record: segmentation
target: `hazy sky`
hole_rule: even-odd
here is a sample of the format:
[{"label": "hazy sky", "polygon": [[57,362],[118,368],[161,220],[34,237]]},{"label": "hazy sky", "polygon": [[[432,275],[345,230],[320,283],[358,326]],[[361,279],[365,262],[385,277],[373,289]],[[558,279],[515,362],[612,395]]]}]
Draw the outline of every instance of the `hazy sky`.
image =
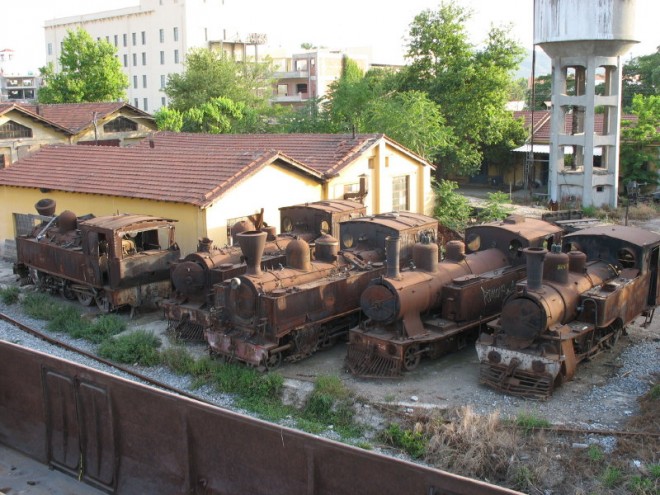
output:
[{"label": "hazy sky", "polygon": [[[372,46],[376,62],[396,62],[401,60],[408,28],[415,15],[426,9],[436,9],[441,1],[411,0],[389,4],[380,0],[339,0],[302,2],[257,0],[251,10],[250,30],[267,33],[270,43],[296,49],[304,42],[330,47]],[[120,8],[139,4],[139,0],[23,0],[19,2],[7,2],[3,9],[3,27],[0,31],[0,49],[9,48],[15,50],[20,67],[26,70],[34,70],[45,64],[44,20]],[[512,24],[512,35],[527,48],[532,49],[533,0],[456,0],[460,4],[473,10],[473,16],[467,26],[474,43],[482,42],[491,25]],[[632,55],[652,54],[660,43],[660,35],[656,25],[660,16],[660,0],[637,0],[637,34],[641,43],[633,48]],[[226,0],[226,4],[235,3],[242,6],[248,3],[244,0]]]}]

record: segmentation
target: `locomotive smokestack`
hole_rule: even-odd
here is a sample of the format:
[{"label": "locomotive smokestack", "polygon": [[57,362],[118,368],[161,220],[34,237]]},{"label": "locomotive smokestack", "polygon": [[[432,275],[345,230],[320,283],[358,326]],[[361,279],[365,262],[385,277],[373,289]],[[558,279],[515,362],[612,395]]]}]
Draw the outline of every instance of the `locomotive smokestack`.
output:
[{"label": "locomotive smokestack", "polygon": [[542,286],[544,258],[547,252],[546,248],[534,247],[529,247],[522,250],[526,254],[527,266],[527,289],[536,291],[540,290]]},{"label": "locomotive smokestack", "polygon": [[244,256],[247,266],[246,275],[258,276],[261,275],[261,262],[266,241],[267,233],[260,231],[247,231],[236,234],[236,236]]},{"label": "locomotive smokestack", "polygon": [[400,266],[400,238],[389,236],[386,239],[386,252],[387,270],[386,277],[389,278],[395,279],[399,278]]},{"label": "locomotive smokestack", "polygon": [[207,237],[205,237],[198,240],[198,246],[197,251],[200,252],[205,252],[210,253],[213,242],[212,240]]}]

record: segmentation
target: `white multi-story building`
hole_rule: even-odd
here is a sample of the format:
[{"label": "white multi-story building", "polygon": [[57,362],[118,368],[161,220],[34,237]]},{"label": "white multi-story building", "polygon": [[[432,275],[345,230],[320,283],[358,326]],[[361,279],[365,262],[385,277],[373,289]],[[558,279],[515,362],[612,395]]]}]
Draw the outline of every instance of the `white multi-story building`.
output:
[{"label": "white multi-story building", "polygon": [[117,55],[129,79],[128,102],[143,111],[153,112],[168,103],[162,89],[166,84],[168,74],[182,73],[185,54],[192,48],[200,47],[207,48],[210,40],[225,40],[229,31],[229,20],[223,0],[141,0],[138,6],[90,14],[55,19],[45,22],[45,33],[47,60],[58,68],[62,42],[69,30],[84,29],[95,39],[105,39],[117,48]]}]

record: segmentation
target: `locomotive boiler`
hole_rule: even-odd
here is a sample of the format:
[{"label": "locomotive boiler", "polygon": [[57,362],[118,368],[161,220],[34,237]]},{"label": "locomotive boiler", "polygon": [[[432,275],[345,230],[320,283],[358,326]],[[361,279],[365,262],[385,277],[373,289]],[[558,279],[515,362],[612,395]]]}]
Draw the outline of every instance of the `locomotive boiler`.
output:
[{"label": "locomotive boiler", "polygon": [[23,283],[33,282],[40,289],[62,294],[66,299],[76,299],[84,305],[96,304],[105,312],[124,306],[134,308],[146,303],[154,303],[170,294],[169,265],[181,257],[174,235],[174,221],[153,216],[124,214],[96,217],[89,215],[78,217],[68,209],[55,216],[55,202],[51,200],[42,200],[37,203],[37,209],[42,216],[44,222],[34,227],[30,234],[16,236],[17,260],[13,269]]},{"label": "locomotive boiler", "polygon": [[542,249],[528,249],[526,253],[528,268],[527,279],[519,283],[514,294],[506,301],[499,319],[490,324],[490,331],[479,336],[476,347],[480,362],[480,382],[512,395],[544,399],[551,395],[555,387],[572,379],[580,362],[615,344],[629,323],[641,315],[647,317],[643,325],[649,325],[658,302],[658,256],[660,248],[660,235],[639,228],[609,225],[585,229],[564,237],[564,250],[556,246],[549,251]]},{"label": "locomotive boiler", "polygon": [[210,327],[210,309],[212,305],[212,289],[213,285],[245,273],[247,266],[236,236],[242,232],[254,230],[263,230],[267,235],[261,259],[261,269],[280,267],[285,261],[285,249],[289,242],[296,238],[312,243],[318,237],[326,233],[331,235],[336,232],[340,221],[365,215],[367,210],[361,203],[345,200],[325,200],[280,208],[281,234],[275,235],[275,227],[261,227],[261,215],[253,222],[249,219],[238,222],[231,227],[231,234],[235,244],[222,248],[214,247],[211,239],[201,239],[196,252],[188,254],[185,258],[173,264],[171,268],[172,293],[170,298],[161,303],[168,326],[168,330],[174,333],[176,337],[187,340],[202,340],[204,328]]},{"label": "locomotive boiler", "polygon": [[[453,350],[460,349],[476,339],[479,326],[498,315],[503,299],[513,290],[517,281],[524,277],[525,271],[522,250],[530,246],[538,246],[559,241],[562,229],[544,221],[516,216],[511,216],[503,221],[469,227],[466,231],[466,243],[455,240],[447,243],[444,259],[438,263],[437,246],[426,241],[413,246],[411,267],[401,270],[395,263],[397,257],[388,257],[388,269],[385,275],[372,281],[362,294],[360,304],[366,319],[350,330],[346,366],[352,374],[368,377],[393,377],[416,368],[423,356],[434,358]],[[397,245],[398,239],[390,239],[390,244]]]},{"label": "locomotive boiler", "polygon": [[261,271],[259,260],[264,234],[245,233],[238,236],[248,264],[248,272],[216,286],[212,327],[205,332],[212,352],[228,360],[237,360],[266,369],[274,367],[283,360],[295,361],[308,356],[320,348],[330,345],[358,321],[360,295],[371,280],[384,272],[385,240],[389,235],[401,238],[400,261],[408,264],[412,255],[412,247],[423,235],[435,240],[437,233],[437,220],[427,216],[408,212],[400,212],[358,218],[341,222],[339,240],[327,235],[316,240],[316,259],[311,261],[306,243],[301,240],[292,241],[286,248],[286,266],[279,269]]}]

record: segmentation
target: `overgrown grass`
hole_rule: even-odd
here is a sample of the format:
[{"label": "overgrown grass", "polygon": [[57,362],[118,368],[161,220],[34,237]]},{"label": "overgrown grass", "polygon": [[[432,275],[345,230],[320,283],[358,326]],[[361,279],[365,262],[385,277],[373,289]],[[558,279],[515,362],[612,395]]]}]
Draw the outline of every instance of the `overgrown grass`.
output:
[{"label": "overgrown grass", "polygon": [[535,429],[542,428],[548,428],[552,425],[549,421],[544,418],[539,417],[531,413],[526,412],[522,412],[518,414],[515,420],[515,424],[520,428],[527,433]]},{"label": "overgrown grass", "polygon": [[19,299],[20,290],[17,286],[11,285],[13,286],[8,286],[0,289],[0,298],[4,304],[8,305],[12,305],[16,303]]},{"label": "overgrown grass", "polygon": [[151,332],[143,330],[138,330],[128,334],[104,340],[100,345],[98,349],[98,354],[102,357],[126,364],[136,364],[146,366],[152,366],[160,363],[160,355],[158,348],[161,344],[161,340]]},{"label": "overgrown grass", "polygon": [[603,460],[604,458],[604,454],[602,450],[599,446],[595,445],[591,445],[587,451],[587,455],[590,461],[595,462],[599,462]]},{"label": "overgrown grass", "polygon": [[612,488],[618,485],[622,482],[623,477],[623,473],[619,468],[608,466],[605,470],[602,476],[602,481],[604,486],[608,488]]},{"label": "overgrown grass", "polygon": [[62,305],[53,300],[49,295],[42,293],[34,292],[26,295],[22,302],[24,312],[29,316],[37,319],[49,321],[53,319],[58,313]]},{"label": "overgrown grass", "polygon": [[389,425],[385,430],[381,431],[379,438],[386,444],[403,450],[414,459],[420,459],[424,457],[427,451],[428,441],[421,432],[414,429],[407,429],[403,428],[398,424],[394,423]]},{"label": "overgrown grass", "polygon": [[313,433],[319,433],[331,427],[344,438],[354,437],[361,434],[362,429],[354,420],[355,413],[354,406],[355,401],[352,393],[337,376],[321,376],[316,379],[313,391],[308,397],[302,410],[298,423],[300,428]]}]

